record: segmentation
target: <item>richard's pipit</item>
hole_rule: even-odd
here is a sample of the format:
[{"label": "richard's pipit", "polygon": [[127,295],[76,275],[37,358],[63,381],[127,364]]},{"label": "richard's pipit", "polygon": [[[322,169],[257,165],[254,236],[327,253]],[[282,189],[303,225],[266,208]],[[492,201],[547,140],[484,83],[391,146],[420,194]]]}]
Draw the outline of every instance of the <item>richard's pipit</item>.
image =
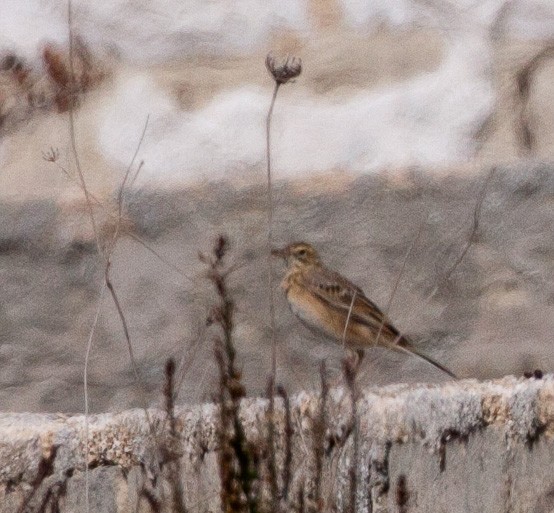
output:
[{"label": "richard's pipit", "polygon": [[317,252],[309,243],[297,242],[280,249],[273,250],[272,254],[285,259],[288,268],[282,283],[283,288],[292,311],[309,328],[315,330],[340,343],[344,341],[345,345],[353,349],[364,349],[374,346],[386,347],[396,351],[411,353],[423,359],[455,379],[456,377],[450,370],[421,352],[387,320],[379,308],[367,298],[362,290],[338,273],[325,267],[321,262]]}]

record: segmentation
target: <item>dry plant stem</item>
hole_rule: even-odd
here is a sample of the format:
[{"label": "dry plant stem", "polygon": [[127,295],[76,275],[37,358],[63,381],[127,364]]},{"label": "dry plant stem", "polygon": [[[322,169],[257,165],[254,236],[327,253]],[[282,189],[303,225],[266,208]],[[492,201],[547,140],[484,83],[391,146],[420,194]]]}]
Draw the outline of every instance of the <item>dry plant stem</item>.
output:
[{"label": "dry plant stem", "polygon": [[175,445],[178,441],[177,425],[175,414],[175,361],[171,358],[166,361],[165,371],[166,379],[163,391],[165,402],[166,417],[169,421],[169,443],[165,448],[164,455],[166,460],[169,460],[169,482],[171,490],[172,513],[186,513],[187,509],[184,502],[183,495],[183,489],[181,480],[182,472],[180,454],[180,448],[177,447],[177,453]]},{"label": "dry plant stem", "polygon": [[126,231],[124,232],[141,245],[157,258],[164,264],[185,279],[192,283],[193,281],[191,277],[187,275],[184,271],[161,255],[155,250],[139,236],[131,232]]},{"label": "dry plant stem", "polygon": [[73,28],[72,21],[72,1],[68,0],[68,7],[67,14],[68,18],[69,58],[70,84],[69,121],[69,127],[70,143],[72,152],[80,182],[85,195],[86,203],[96,242],[98,253],[101,254],[101,245],[95,217],[91,200],[85,180],[78,153],[76,141],[76,135],[74,113],[74,108],[76,92],[75,87],[74,58]]},{"label": "dry plant stem", "polygon": [[[181,269],[163,257],[140,237],[129,230],[125,230],[124,233],[129,236],[149,251],[163,263],[188,281],[192,282],[192,278],[184,273]],[[201,337],[198,337],[192,348],[192,356],[186,366],[185,361],[186,355],[183,353],[180,363],[181,374],[177,389],[180,389],[188,371],[192,365],[194,359],[200,344]],[[89,409],[87,405],[88,401],[87,383],[89,355],[92,347],[92,339],[98,320],[99,311],[97,311],[87,346],[87,351],[85,361],[85,418],[88,414]],[[49,162],[55,163],[62,172],[71,180],[76,180],[66,169],[57,162],[59,155],[58,151],[51,148],[49,153],[43,153],[43,158]],[[120,191],[118,205],[119,215],[117,216],[117,231],[121,232],[122,227],[120,221],[122,217],[121,208],[122,202],[121,187]],[[96,196],[87,190],[89,198],[102,208],[106,212],[107,208]],[[101,304],[107,281],[103,280],[101,287],[102,292],[99,296],[98,304]],[[143,163],[141,162],[131,182],[132,184],[136,179]],[[138,152],[139,147],[138,145],[128,170],[129,172]],[[147,118],[139,144],[141,143],[144,137],[148,121]],[[116,218],[114,214],[107,212],[107,215],[112,218]],[[80,188],[84,191],[81,182],[76,181]],[[88,435],[88,423],[85,431]],[[88,480],[88,473],[86,470],[86,477]]]},{"label": "dry plant stem", "polygon": [[[135,174],[130,182],[129,186],[133,186],[144,165],[144,160],[142,160],[137,167],[137,172],[136,170]],[[148,119],[149,117],[151,115],[148,115]]]},{"label": "dry plant stem", "polygon": [[[116,247],[119,236],[123,209],[124,195],[124,189],[131,171],[132,163],[127,169],[118,194],[118,217],[115,231],[105,255],[105,263],[104,280],[112,298],[122,325],[127,345],[132,369],[137,385],[142,388],[145,388],[140,376],[137,363],[134,355],[133,346],[127,321],[119,299],[110,277],[111,263],[111,258]],[[149,426],[151,434],[158,449],[159,449],[159,442],[146,405],[144,403],[143,408],[147,422]],[[144,137],[144,135],[148,121],[147,117],[146,123],[133,158],[134,161]]]},{"label": "dry plant stem", "polygon": [[218,458],[221,486],[221,502],[224,511],[244,511],[244,505],[252,513],[258,512],[258,497],[256,493],[258,476],[253,448],[247,439],[239,413],[241,399],[246,395],[241,380],[241,372],[235,367],[236,352],[233,339],[234,319],[234,302],[228,291],[226,279],[228,273],[223,269],[224,260],[228,247],[228,240],[223,236],[219,236],[214,247],[212,259],[200,254],[201,260],[209,265],[208,277],[214,285],[219,299],[212,309],[208,322],[219,326],[222,337],[216,337],[215,357],[219,368],[220,383],[218,400],[220,420],[217,430],[220,447]]},{"label": "dry plant stem", "polygon": [[[187,374],[195,360],[196,355],[199,348],[204,337],[204,331],[200,334],[199,334],[192,346],[190,357],[187,359],[187,354],[183,353],[179,361],[179,376],[176,380],[174,377],[173,392],[173,402],[175,402]],[[159,432],[163,433],[166,427],[168,416],[166,416],[163,420],[159,428]]]},{"label": "dry plant stem", "polygon": [[270,500],[269,511],[272,513],[276,513],[278,510],[278,503],[277,468],[275,438],[275,405],[274,384],[270,376],[267,389],[268,400],[269,402],[267,419],[268,433],[267,448],[268,452],[267,457],[267,465],[270,489]]},{"label": "dry plant stem", "polygon": [[282,399],[285,413],[285,458],[283,468],[283,498],[286,504],[288,499],[291,477],[292,453],[292,439],[293,431],[291,419],[290,402],[287,392],[283,386],[279,385],[277,388],[277,392]]},{"label": "dry plant stem", "polygon": [[487,176],[480,190],[473,213],[472,224],[466,243],[457,259],[444,276],[431,292],[427,298],[429,300],[449,281],[452,275],[462,262],[467,254],[474,241],[479,225],[482,206],[484,201],[489,184],[497,168],[492,167]]},{"label": "dry plant stem", "polygon": [[349,502],[346,511],[349,513],[355,513],[356,509],[357,482],[359,451],[359,421],[357,413],[358,390],[356,384],[356,375],[358,368],[345,358],[343,361],[343,371],[349,392],[351,404],[351,427],[353,434],[353,454],[350,462],[349,475]]},{"label": "dry plant stem", "polygon": [[[123,212],[124,198],[124,193],[126,184],[130,175],[131,170],[137,155],[144,139],[149,120],[149,115],[148,115],[145,122],[144,127],[134,153],[123,179],[118,192],[118,212],[116,226],[112,240],[112,243],[107,252],[106,262],[107,261],[106,267],[109,268],[109,261],[119,237]],[[141,167],[139,166],[135,175],[134,180],[137,177]]]},{"label": "dry plant stem", "polygon": [[87,509],[89,502],[89,488],[90,484],[89,477],[89,466],[88,462],[89,446],[89,422],[90,404],[88,392],[88,375],[90,356],[94,335],[98,322],[106,288],[106,284],[103,280],[98,295],[97,306],[93,322],[90,329],[85,356],[84,372],[83,379],[84,392],[85,412],[84,418],[85,424],[85,497],[85,502]]},{"label": "dry plant stem", "polygon": [[178,395],[181,388],[188,372],[192,366],[195,360],[197,354],[202,344],[201,343],[204,339],[205,329],[203,329],[201,333],[197,335],[195,340],[192,344],[190,354],[183,352],[179,362],[180,375],[177,381],[176,394]]},{"label": "dry plant stem", "polygon": [[408,513],[409,493],[407,486],[407,480],[405,474],[401,474],[398,479],[396,490],[395,499],[396,504],[398,508],[398,513]]},{"label": "dry plant stem", "polygon": [[411,242],[405,254],[400,271],[397,276],[386,306],[383,317],[376,339],[375,345],[378,346],[384,325],[390,312],[390,309],[405,270],[407,262],[415,246],[419,240],[427,223],[428,215],[422,223],[421,223],[415,238]]},{"label": "dry plant stem", "polygon": [[[130,237],[142,246],[157,258],[165,265],[190,282],[193,281],[191,277],[187,275],[184,271],[161,255],[145,241],[139,236],[122,226],[124,234]],[[77,180],[62,166],[57,162],[56,158],[43,153],[43,158],[49,162],[55,163],[68,179],[75,181],[79,187],[83,190],[81,182]],[[106,206],[92,193],[88,190],[88,194],[91,200],[103,210],[110,218],[115,219],[115,215],[107,211]],[[142,162],[141,165],[137,170],[131,184],[136,180],[137,175],[142,167]]]},{"label": "dry plant stem", "polygon": [[134,353],[128,324],[113,284],[110,278],[111,258],[106,262],[105,273],[105,283],[111,295],[123,327],[124,335],[126,340],[131,363],[132,368],[137,384],[142,385]]},{"label": "dry plant stem", "polygon": [[357,295],[357,291],[355,290],[353,294],[353,295],[349,309],[343,332],[342,341],[343,348],[345,348],[347,331],[352,313],[355,300]]},{"label": "dry plant stem", "polygon": [[482,207],[488,186],[496,170],[493,166],[488,174],[479,194],[473,214],[473,220],[471,229],[466,244],[463,249],[458,258],[444,277],[444,281],[448,281],[453,273],[463,260],[474,241],[479,225],[479,221]]},{"label": "dry plant stem", "polygon": [[277,377],[277,352],[276,333],[275,310],[273,279],[272,251],[273,231],[273,199],[272,186],[271,163],[271,126],[272,116],[277,95],[281,84],[276,80],[266,122],[266,146],[267,168],[267,208],[268,216],[267,239],[267,261],[268,283],[268,293],[270,324],[271,340],[271,394],[275,395],[275,385]]},{"label": "dry plant stem", "polygon": [[322,496],[321,491],[323,464],[323,459],[325,451],[325,433],[327,420],[326,415],[326,409],[328,393],[328,386],[326,366],[323,360],[320,365],[320,370],[321,388],[319,410],[313,426],[313,438],[315,462],[314,491],[314,498],[316,505],[320,505]]},{"label": "dry plant stem", "polygon": [[[124,179],[120,187],[118,195],[118,214],[117,221],[116,234],[114,237],[114,242],[116,241],[118,236],[121,225],[121,221],[123,213],[123,197],[125,186],[141,146],[142,146],[147,129],[150,115],[148,114],[140,137],[134,153],[125,173]],[[136,180],[142,168],[143,162],[141,162],[137,169],[132,181],[133,182]]]},{"label": "dry plant stem", "polygon": [[[73,27],[72,22],[72,1],[68,0],[67,8],[69,51],[70,87],[69,116],[69,126],[70,144],[81,187],[84,193],[89,216],[93,231],[98,254],[102,254],[102,249],[91,199],[88,190],[80,162],[76,141],[76,135],[74,114],[75,84],[74,61]],[[89,427],[88,422],[89,403],[88,400],[88,380],[84,379],[85,395],[85,431],[86,435],[85,444],[85,512],[89,513],[90,509],[89,493],[88,450],[89,441],[88,436]],[[91,347],[95,329],[98,320],[96,315],[89,336],[89,341],[87,345],[87,352],[85,366],[85,379],[88,374],[89,348]],[[102,287],[98,299],[98,308],[97,313],[99,313],[104,287]]]},{"label": "dry plant stem", "polygon": [[[89,408],[88,387],[88,372],[90,355],[92,347],[93,338],[99,318],[100,309],[107,284],[112,282],[103,279],[98,297],[98,306],[89,335],[85,358],[84,381],[85,411],[85,437],[87,441],[87,454],[86,458],[88,461],[88,438],[89,434],[88,421]],[[118,194],[118,211],[116,229],[118,235],[121,231],[121,225],[123,201],[123,191],[133,165],[145,135],[149,117],[147,117],[140,139],[127,171],[122,185]],[[124,232],[148,250],[161,261],[166,265],[191,282],[193,280],[183,272],[183,271],[163,257],[137,235],[129,231]],[[56,163],[63,173],[73,181],[74,177],[62,166],[57,161],[58,153],[52,148],[50,154],[43,154],[43,158],[50,162]],[[79,181],[78,184],[85,194],[105,211],[107,210],[100,200],[87,189],[86,185]],[[184,379],[186,374],[191,365],[184,366],[185,355],[183,355],[180,367],[184,367],[180,381],[181,384]],[[114,237],[109,248],[104,249],[108,254],[108,260],[107,265],[110,265],[110,259],[111,253],[114,248],[117,237]],[[85,493],[88,504],[88,466],[85,461],[85,480],[86,484]],[[131,182],[135,181],[142,167],[143,163],[141,162]],[[116,296],[116,305],[121,316],[122,311]],[[194,347],[193,359],[199,345],[198,341]],[[115,218],[114,214],[108,213],[110,217]],[[136,364],[133,369],[136,370]]]},{"label": "dry plant stem", "polygon": [[142,385],[139,374],[138,369],[134,355],[131,339],[127,321],[117,294],[110,277],[111,263],[111,258],[115,249],[119,236],[123,211],[124,195],[125,186],[129,176],[133,164],[144,138],[148,124],[149,116],[148,116],[134,155],[127,169],[120,187],[118,195],[118,212],[117,223],[111,243],[106,253],[105,276],[105,282],[114,302],[123,328],[127,344],[133,371],[137,384]]},{"label": "dry plant stem", "polygon": [[[68,0],[67,9],[68,22],[70,89],[69,116],[69,131],[71,148],[81,187],[84,193],[87,207],[99,255],[104,255],[105,261],[105,268],[104,279],[105,285],[109,290],[121,320],[128,346],[131,362],[136,379],[140,383],[137,366],[134,358],[131,341],[127,324],[122,308],[110,278],[111,255],[116,244],[120,229],[123,206],[123,191],[132,166],[144,137],[148,118],[134,156],[127,170],[119,192],[118,203],[118,218],[115,233],[109,250],[104,253],[101,243],[91,198],[84,176],[77,148],[74,110],[76,90],[75,85],[73,28],[72,21],[72,1]],[[85,399],[86,421],[86,445],[85,466],[86,472],[85,511],[88,513],[90,509],[89,498],[88,453],[88,416],[89,408],[87,391]],[[97,325],[97,317],[96,317],[89,335],[89,342],[87,346],[86,367],[85,372],[88,376],[88,364],[94,331]],[[151,431],[153,428],[146,407],[145,412]],[[99,308],[103,295],[104,287],[102,286],[99,298]]]}]

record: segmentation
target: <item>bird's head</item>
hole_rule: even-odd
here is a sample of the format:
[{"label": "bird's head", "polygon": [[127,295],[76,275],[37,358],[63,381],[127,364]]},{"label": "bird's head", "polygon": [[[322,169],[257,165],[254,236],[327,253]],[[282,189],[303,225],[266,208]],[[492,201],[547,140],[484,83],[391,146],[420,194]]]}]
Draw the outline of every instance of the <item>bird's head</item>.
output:
[{"label": "bird's head", "polygon": [[289,266],[306,266],[319,264],[320,261],[318,252],[309,244],[304,242],[295,242],[284,247],[284,248],[272,250],[272,255],[283,258]]}]

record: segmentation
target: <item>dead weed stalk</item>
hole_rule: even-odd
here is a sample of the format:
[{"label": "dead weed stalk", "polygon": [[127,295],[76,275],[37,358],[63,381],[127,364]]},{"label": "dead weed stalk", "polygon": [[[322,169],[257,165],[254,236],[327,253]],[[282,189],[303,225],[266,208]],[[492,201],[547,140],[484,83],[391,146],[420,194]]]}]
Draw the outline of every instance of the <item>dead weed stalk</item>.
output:
[{"label": "dead weed stalk", "polygon": [[275,318],[274,289],[273,284],[273,269],[271,252],[273,248],[273,213],[274,209],[273,200],[272,173],[271,142],[271,125],[273,112],[277,96],[280,86],[294,79],[300,75],[302,70],[302,60],[292,57],[278,63],[271,54],[268,54],[266,58],[266,67],[273,79],[275,83],[272,97],[266,120],[266,157],[267,179],[267,212],[268,216],[267,235],[267,262],[268,284],[268,293],[271,339],[271,345],[272,349],[271,358],[271,381],[272,395],[275,394],[277,362],[277,352]]},{"label": "dead weed stalk", "polygon": [[219,326],[219,333],[215,338],[215,356],[219,371],[219,388],[216,400],[219,407],[219,418],[217,434],[219,444],[218,461],[221,488],[220,492],[222,511],[229,512],[243,512],[256,513],[260,511],[258,461],[257,448],[247,440],[240,416],[240,402],[245,396],[245,389],[241,381],[242,376],[236,365],[236,352],[233,339],[234,321],[234,303],[228,289],[227,280],[228,273],[225,267],[225,259],[229,246],[227,238],[221,235],[217,239],[210,257],[200,254],[200,260],[208,265],[208,278],[214,286],[217,294],[217,302],[212,308],[208,318],[208,324]]}]

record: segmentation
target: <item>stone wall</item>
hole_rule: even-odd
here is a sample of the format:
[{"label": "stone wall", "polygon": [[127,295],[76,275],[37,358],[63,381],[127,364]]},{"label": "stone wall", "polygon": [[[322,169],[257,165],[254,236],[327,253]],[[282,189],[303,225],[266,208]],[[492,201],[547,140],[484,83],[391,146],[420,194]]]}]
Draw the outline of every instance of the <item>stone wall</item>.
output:
[{"label": "stone wall", "polygon": [[[470,380],[434,385],[401,385],[365,390],[357,402],[358,424],[352,424],[350,395],[346,389],[332,388],[327,397],[325,435],[314,437],[314,424],[319,418],[321,395],[302,393],[290,399],[292,462],[288,512],[299,506],[298,497],[303,489],[307,509],[314,497],[315,447],[322,443],[323,461],[321,505],[324,511],[342,511],[348,505],[355,438],[358,447],[356,511],[393,512],[505,513],[511,511],[551,512],[554,482],[550,470],[554,451],[553,380],[550,375],[542,379],[516,379],[510,376],[498,381],[480,382]],[[1,414],[0,419],[0,497],[0,512],[11,513],[35,489],[28,511],[40,504],[48,490],[59,499],[60,512],[85,511],[85,487],[84,464],[86,429],[84,416]],[[95,513],[151,512],[142,492],[145,488],[168,505],[170,463],[160,464],[168,454],[158,449],[167,442],[168,423],[163,412],[149,409],[149,419],[141,409],[114,414],[93,415],[88,419],[89,505]],[[216,428],[218,421],[216,406],[205,404],[176,410],[177,453],[181,454],[179,474],[188,511],[218,511],[219,493]],[[259,447],[267,441],[267,400],[255,399],[243,402],[241,416],[247,438]],[[285,412],[282,400],[278,398],[274,417],[276,426],[275,453],[280,477],[283,470]]]},{"label": "stone wall", "polygon": [[[256,438],[263,414],[270,355],[266,251],[265,118],[273,84],[263,64],[268,52],[301,56],[305,68],[297,81],[281,89],[274,115],[274,244],[303,239],[315,245],[326,263],[344,273],[381,306],[391,303],[390,318],[424,350],[464,378],[489,379],[536,369],[553,370],[554,245],[552,239],[554,184],[553,8],[538,0],[479,2],[460,7],[456,2],[345,2],[340,0],[252,2],[166,2],[152,10],[123,0],[107,3],[73,2],[73,67],[69,63],[67,10],[57,1],[29,0],[23,12],[12,1],[0,2],[0,405],[0,417],[2,511],[14,511],[26,496],[37,509],[46,492],[59,496],[64,511],[84,511],[84,418],[71,414],[84,411],[84,363],[91,323],[100,312],[87,369],[89,410],[97,415],[90,416],[90,511],[135,511],[143,487],[160,492],[151,479],[160,474],[159,455],[139,406],[160,403],[164,361],[173,356],[180,366],[179,404],[179,429],[183,444],[182,475],[187,503],[192,511],[217,511],[218,483],[215,452],[214,407],[205,404],[218,387],[212,337],[204,324],[213,299],[198,252],[208,251],[218,233],[230,236],[230,288],[236,304],[235,343],[249,397],[244,415],[249,434]],[[367,390],[360,402],[359,505],[366,508],[370,491],[374,509],[395,511],[397,496],[406,497],[408,511],[551,511],[553,491],[549,476],[551,379],[433,385],[445,377],[418,360],[371,348],[360,369],[359,386],[386,386]],[[277,289],[278,380],[294,397],[296,459],[309,456],[309,424],[317,405],[318,365],[326,359],[331,381],[340,381],[341,347],[311,335],[296,321]],[[141,171],[125,193],[120,237],[112,259],[112,278],[128,323],[140,384],[132,370],[120,320],[112,301],[98,299],[105,265],[97,253],[70,138],[70,127],[75,130],[75,148],[92,197],[101,240],[106,241],[117,227],[117,190],[136,150]],[[353,437],[339,438],[344,445],[331,451],[324,472],[325,506],[345,504]],[[336,388],[330,399],[331,433],[344,431],[350,409],[344,392]],[[295,461],[294,493],[312,468]],[[149,410],[156,426],[164,413]],[[275,284],[283,271],[275,264]]]},{"label": "stone wall", "polygon": [[[335,176],[315,188],[310,180],[275,184],[275,246],[302,239],[315,244],[326,264],[339,270],[366,291],[367,296],[384,308],[400,275],[390,312],[393,322],[421,348],[465,378],[489,379],[539,369],[548,372],[554,369],[551,334],[554,329],[551,307],[554,291],[551,229],[554,214],[551,205],[554,189],[552,169],[546,165],[498,167],[485,189],[478,225],[467,252],[476,206],[488,174],[434,176],[421,171],[338,180]],[[137,386],[121,324],[112,301],[105,296],[91,350],[88,370],[90,409],[96,413],[159,404],[165,360],[173,356],[184,374],[178,401],[190,403],[209,400],[218,384],[213,348],[213,332],[204,325],[214,297],[198,252],[210,252],[216,235],[224,232],[229,238],[229,285],[236,307],[235,342],[246,388],[251,395],[264,395],[270,368],[271,343],[268,331],[265,187],[237,187],[221,184],[197,189],[146,191],[140,188],[127,191],[122,232],[112,260],[111,274],[128,324],[141,383]],[[104,270],[83,204],[69,206],[46,200],[25,203],[5,202],[0,209],[2,220],[0,227],[0,318],[3,327],[0,350],[0,407],[6,411],[82,413],[84,361],[90,327],[95,315]],[[311,334],[290,311],[278,285],[284,270],[279,262],[274,262],[278,353],[278,380],[291,394],[318,387],[318,364],[324,358],[332,375],[340,374],[341,346]],[[420,359],[369,348],[359,375],[363,385],[441,381],[445,377]],[[107,236],[114,231],[114,202],[97,208],[99,226]],[[421,231],[401,273],[407,250]],[[465,253],[454,273],[449,271]]]}]

